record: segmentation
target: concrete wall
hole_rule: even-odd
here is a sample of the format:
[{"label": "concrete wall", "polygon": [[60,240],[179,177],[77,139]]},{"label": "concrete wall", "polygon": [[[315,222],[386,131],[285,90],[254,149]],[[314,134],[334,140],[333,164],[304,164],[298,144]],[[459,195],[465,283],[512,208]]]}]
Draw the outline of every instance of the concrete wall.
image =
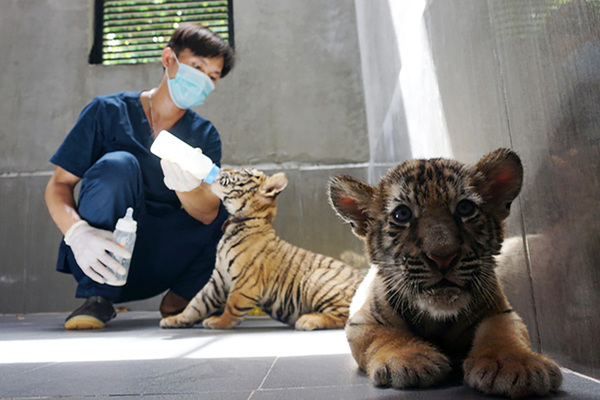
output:
[{"label": "concrete wall", "polygon": [[471,163],[497,147],[511,147],[520,154],[525,168],[524,189],[507,222],[508,236],[501,258],[502,272],[510,300],[529,326],[534,347],[554,357],[565,366],[598,377],[600,373],[599,305],[600,301],[600,216],[598,210],[600,187],[600,22],[597,9],[589,9],[584,1],[535,0],[526,2],[497,0],[355,0],[371,149],[369,174],[373,180],[398,161],[413,157],[447,156]]},{"label": "concrete wall", "polygon": [[[198,111],[214,122],[223,136],[225,165],[255,165],[269,172],[286,170],[291,184],[281,196],[277,228],[283,238],[311,249],[338,257],[343,250],[361,251],[361,245],[335,217],[326,202],[325,189],[328,177],[345,172],[373,182],[389,167],[409,157],[448,156],[472,163],[496,147],[511,147],[521,154],[526,172],[524,189],[508,221],[508,237],[503,256],[509,272],[507,290],[512,302],[529,326],[535,348],[553,356],[565,366],[599,377],[600,279],[599,273],[600,231],[598,210],[600,149],[598,49],[600,23],[581,1],[532,0],[528,1],[410,0],[241,0],[235,2],[236,41],[239,64]],[[79,303],[72,298],[74,283],[70,277],[53,272],[59,233],[47,214],[42,192],[52,169],[47,160],[61,142],[83,106],[95,95],[122,90],[149,88],[157,84],[163,74],[159,65],[109,67],[87,65],[91,28],[91,0],[0,0],[0,84],[3,100],[0,104],[0,256],[0,313],[67,311]],[[158,298],[129,305],[135,309],[155,309]]]},{"label": "concrete wall", "polygon": [[[223,164],[233,166],[257,166],[270,173],[284,169],[291,182],[280,198],[276,228],[285,240],[338,258],[344,250],[362,251],[362,246],[336,217],[326,201],[326,185],[329,177],[343,172],[365,177],[369,155],[354,3],[346,1],[244,0],[235,2],[234,11],[237,65],[230,75],[218,83],[217,89],[197,111],[215,124],[223,139]],[[74,123],[81,110],[94,96],[124,90],[148,89],[157,85],[163,74],[161,65],[109,66],[91,66],[87,63],[92,31],[92,0],[0,0],[0,84],[3,100],[0,106],[0,249],[0,313],[23,313],[71,310],[81,302],[73,298],[75,285],[72,277],[54,272],[57,247],[62,236],[49,217],[42,197],[53,167],[48,161]],[[133,309],[157,309],[158,298],[126,305]]]}]

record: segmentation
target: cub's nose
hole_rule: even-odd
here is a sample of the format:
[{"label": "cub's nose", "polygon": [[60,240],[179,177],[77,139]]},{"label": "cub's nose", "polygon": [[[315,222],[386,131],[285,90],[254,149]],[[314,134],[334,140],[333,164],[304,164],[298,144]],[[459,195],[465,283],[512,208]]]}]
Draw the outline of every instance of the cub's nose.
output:
[{"label": "cub's nose", "polygon": [[447,255],[436,255],[432,253],[426,253],[426,257],[432,261],[439,270],[443,272],[447,270],[451,266],[453,262],[458,256],[458,252]]}]

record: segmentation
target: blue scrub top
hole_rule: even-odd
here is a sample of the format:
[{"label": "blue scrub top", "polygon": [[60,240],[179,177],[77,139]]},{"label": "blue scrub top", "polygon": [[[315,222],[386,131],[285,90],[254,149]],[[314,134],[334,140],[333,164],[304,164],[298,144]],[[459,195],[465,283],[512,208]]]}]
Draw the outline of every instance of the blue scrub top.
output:
[{"label": "blue scrub top", "polygon": [[[180,210],[181,204],[174,191],[170,190],[165,186],[159,158],[150,152],[150,147],[153,141],[149,122],[144,113],[140,98],[141,91],[123,92],[97,97],[85,107],[74,126],[50,161],[54,164],[81,178],[90,167],[106,153],[116,151],[126,151],[134,155],[141,166],[147,213],[157,216],[168,214]],[[221,142],[219,134],[211,122],[201,117],[193,111],[187,110],[183,117],[171,128],[170,132],[193,147],[199,147],[215,164],[220,165],[221,157]]]}]

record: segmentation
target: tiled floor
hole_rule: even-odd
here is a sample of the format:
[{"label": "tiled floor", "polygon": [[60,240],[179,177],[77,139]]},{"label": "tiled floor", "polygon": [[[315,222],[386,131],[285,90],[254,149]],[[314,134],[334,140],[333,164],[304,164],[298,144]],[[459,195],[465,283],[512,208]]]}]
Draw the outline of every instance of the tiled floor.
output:
[{"label": "tiled floor", "polygon": [[[66,332],[61,327],[66,314],[41,314],[21,316],[0,316],[0,398],[5,399],[164,399],[256,400],[281,399],[289,400],[302,399],[316,400],[339,399],[417,399],[421,400],[482,399],[487,398],[461,385],[427,390],[399,391],[372,387],[365,376],[358,372],[342,331],[298,332],[267,318],[252,317],[233,331],[210,331],[199,328],[180,330],[161,330],[158,326],[159,314],[148,312],[121,313],[105,330],[90,332]],[[586,399],[600,399],[600,383],[566,370],[563,391],[554,397],[563,400]]]}]

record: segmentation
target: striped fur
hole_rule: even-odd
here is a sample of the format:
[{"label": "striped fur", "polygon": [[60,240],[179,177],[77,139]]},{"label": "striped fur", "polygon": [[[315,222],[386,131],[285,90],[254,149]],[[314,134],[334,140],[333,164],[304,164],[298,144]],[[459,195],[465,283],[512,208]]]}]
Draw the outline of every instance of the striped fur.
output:
[{"label": "striped fur", "polygon": [[194,298],[182,313],[162,320],[160,326],[164,328],[189,327],[201,321],[206,328],[227,329],[239,324],[256,305],[273,318],[301,330],[343,328],[348,318],[350,301],[362,277],[354,268],[334,259],[299,248],[280,239],[276,234],[272,225],[276,212],[276,197],[287,185],[287,177],[282,172],[269,177],[256,170],[229,170],[223,169],[211,187],[213,192],[220,198],[230,214],[230,218],[224,226],[224,234],[218,245],[216,267],[209,282]]},{"label": "striped fur", "polygon": [[468,166],[453,160],[439,159],[406,161],[392,169],[373,187],[347,176],[334,178],[329,186],[330,201],[342,219],[350,223],[355,234],[365,240],[372,269],[361,285],[352,303],[351,314],[346,330],[353,356],[375,385],[399,388],[431,386],[444,380],[453,368],[462,364],[465,383],[485,393],[513,397],[543,396],[557,389],[561,381],[561,372],[554,362],[532,351],[526,327],[510,306],[495,272],[495,256],[499,253],[504,236],[503,221],[509,215],[510,205],[520,191],[523,171],[519,157],[508,149],[499,149],[484,157],[474,166]]}]

